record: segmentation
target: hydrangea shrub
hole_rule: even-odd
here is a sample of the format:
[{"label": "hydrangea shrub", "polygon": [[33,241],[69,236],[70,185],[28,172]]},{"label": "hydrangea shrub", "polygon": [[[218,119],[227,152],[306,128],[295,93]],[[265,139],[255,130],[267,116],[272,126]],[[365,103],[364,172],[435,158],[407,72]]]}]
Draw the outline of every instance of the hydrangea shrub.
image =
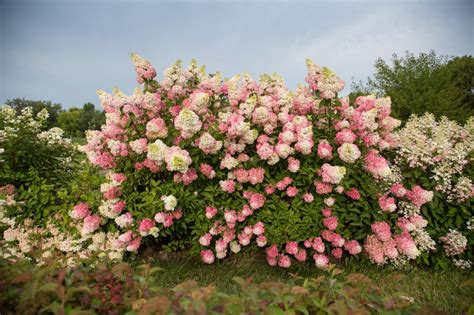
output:
[{"label": "hydrangea shrub", "polygon": [[[406,177],[406,166],[393,157],[400,152],[400,133],[393,132],[401,123],[390,116],[390,98],[360,97],[353,104],[337,95],[345,85],[331,70],[308,61],[307,86],[300,85],[294,92],[287,89],[282,79],[276,75],[264,75],[256,82],[247,73],[223,80],[219,73],[208,74],[193,60],[188,68],[183,68],[180,61],[165,71],[162,81],[156,81],[156,71],[149,62],[134,54],[133,58],[138,82],[144,86],[128,96],[116,89],[110,94],[100,90],[98,94],[106,114],[106,123],[101,130],[88,132],[86,145],[81,148],[90,162],[104,170],[107,179],[100,187],[102,198],[98,201],[80,200],[69,211],[70,219],[86,249],[83,253],[107,249],[111,258],[118,258],[128,252],[136,252],[144,242],[153,242],[171,251],[188,247],[207,264],[237,253],[246,248],[266,250],[268,264],[289,267],[293,262],[312,260],[319,268],[327,267],[330,261],[365,253],[373,263],[403,265],[409,261],[424,259],[437,248],[429,232],[426,210],[435,195],[431,187]],[[470,254],[467,246],[458,237],[452,242],[439,240],[463,249],[458,255]],[[11,226],[10,235],[22,235],[13,233],[17,227]],[[472,189],[466,200],[472,200]]]}]

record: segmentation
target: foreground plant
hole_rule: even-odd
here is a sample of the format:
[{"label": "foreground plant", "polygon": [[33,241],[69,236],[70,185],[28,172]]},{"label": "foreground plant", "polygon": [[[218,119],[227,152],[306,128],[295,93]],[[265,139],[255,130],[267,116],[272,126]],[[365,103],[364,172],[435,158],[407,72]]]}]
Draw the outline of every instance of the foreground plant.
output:
[{"label": "foreground plant", "polygon": [[321,312],[329,314],[337,314],[350,312],[371,313],[409,314],[417,308],[412,298],[398,294],[391,297],[382,297],[381,292],[368,277],[360,274],[343,275],[341,271],[331,266],[326,274],[314,279],[297,278],[289,283],[274,282],[255,283],[250,279],[233,278],[238,285],[234,293],[228,294],[218,291],[215,286],[199,287],[195,281],[187,281],[172,288],[161,287],[154,279],[153,274],[161,269],[145,264],[134,267],[126,263],[114,264],[79,261],[76,265],[65,268],[52,261],[46,266],[40,267],[31,265],[28,261],[19,261],[13,265],[1,259],[0,264],[0,301],[2,314],[18,313],[25,314],[40,314],[44,313],[63,314],[238,314],[311,314]]}]

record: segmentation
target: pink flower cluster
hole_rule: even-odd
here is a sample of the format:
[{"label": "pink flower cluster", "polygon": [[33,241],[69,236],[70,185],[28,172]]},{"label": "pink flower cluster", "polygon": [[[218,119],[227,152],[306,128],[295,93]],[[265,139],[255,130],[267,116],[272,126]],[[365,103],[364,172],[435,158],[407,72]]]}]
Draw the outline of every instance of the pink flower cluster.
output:
[{"label": "pink flower cluster", "polygon": [[400,234],[393,236],[389,224],[383,221],[379,222],[372,223],[372,231],[374,234],[369,235],[365,241],[364,248],[372,262],[379,264],[385,263],[390,259],[396,259],[399,255],[403,255],[410,259],[415,259],[420,253],[415,242],[409,232],[405,230]]}]

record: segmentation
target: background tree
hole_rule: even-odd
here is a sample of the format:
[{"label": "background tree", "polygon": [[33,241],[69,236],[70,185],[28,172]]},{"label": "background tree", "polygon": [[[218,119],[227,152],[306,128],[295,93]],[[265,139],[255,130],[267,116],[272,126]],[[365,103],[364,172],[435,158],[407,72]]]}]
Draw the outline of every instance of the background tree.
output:
[{"label": "background tree", "polygon": [[105,115],[103,111],[98,111],[92,103],[85,103],[82,109],[74,107],[60,113],[58,119],[58,126],[64,130],[66,136],[70,137],[83,138],[86,130],[95,130],[99,129],[101,125],[105,123]]},{"label": "background tree", "polygon": [[369,77],[366,85],[361,82],[353,83],[350,98],[354,99],[361,94],[373,93],[379,96],[390,96],[392,100],[393,116],[405,120],[412,114],[422,115],[426,112],[432,112],[436,117],[444,116],[462,123],[471,115],[474,115],[474,101],[473,97],[474,79],[474,60],[472,56],[467,56],[452,58],[437,55],[433,50],[427,54],[423,52],[417,56],[407,51],[402,58],[394,54],[390,64],[380,58],[375,61],[375,73],[373,78]]}]

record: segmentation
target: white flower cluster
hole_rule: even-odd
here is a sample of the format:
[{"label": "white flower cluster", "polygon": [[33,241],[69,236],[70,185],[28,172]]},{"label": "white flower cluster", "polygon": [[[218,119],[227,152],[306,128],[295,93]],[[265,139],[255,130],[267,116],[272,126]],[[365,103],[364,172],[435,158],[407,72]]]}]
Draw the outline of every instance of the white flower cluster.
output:
[{"label": "white flower cluster", "polygon": [[55,127],[52,128],[46,131],[40,132],[37,136],[37,138],[44,141],[49,145],[58,145],[67,146],[71,145],[71,140],[63,137],[64,132],[61,128]]},{"label": "white flower cluster", "polygon": [[472,196],[472,183],[467,177],[461,177],[460,182],[454,183],[454,175],[462,174],[465,166],[470,162],[470,156],[474,149],[474,118],[470,117],[465,126],[460,126],[456,122],[448,120],[446,117],[442,117],[440,121],[436,121],[434,115],[426,113],[423,117],[412,116],[401,130],[397,131],[394,135],[397,145],[396,149],[397,157],[395,161],[399,165],[405,165],[412,168],[418,167],[426,171],[437,184],[436,189],[447,194],[447,200],[461,202]]}]

